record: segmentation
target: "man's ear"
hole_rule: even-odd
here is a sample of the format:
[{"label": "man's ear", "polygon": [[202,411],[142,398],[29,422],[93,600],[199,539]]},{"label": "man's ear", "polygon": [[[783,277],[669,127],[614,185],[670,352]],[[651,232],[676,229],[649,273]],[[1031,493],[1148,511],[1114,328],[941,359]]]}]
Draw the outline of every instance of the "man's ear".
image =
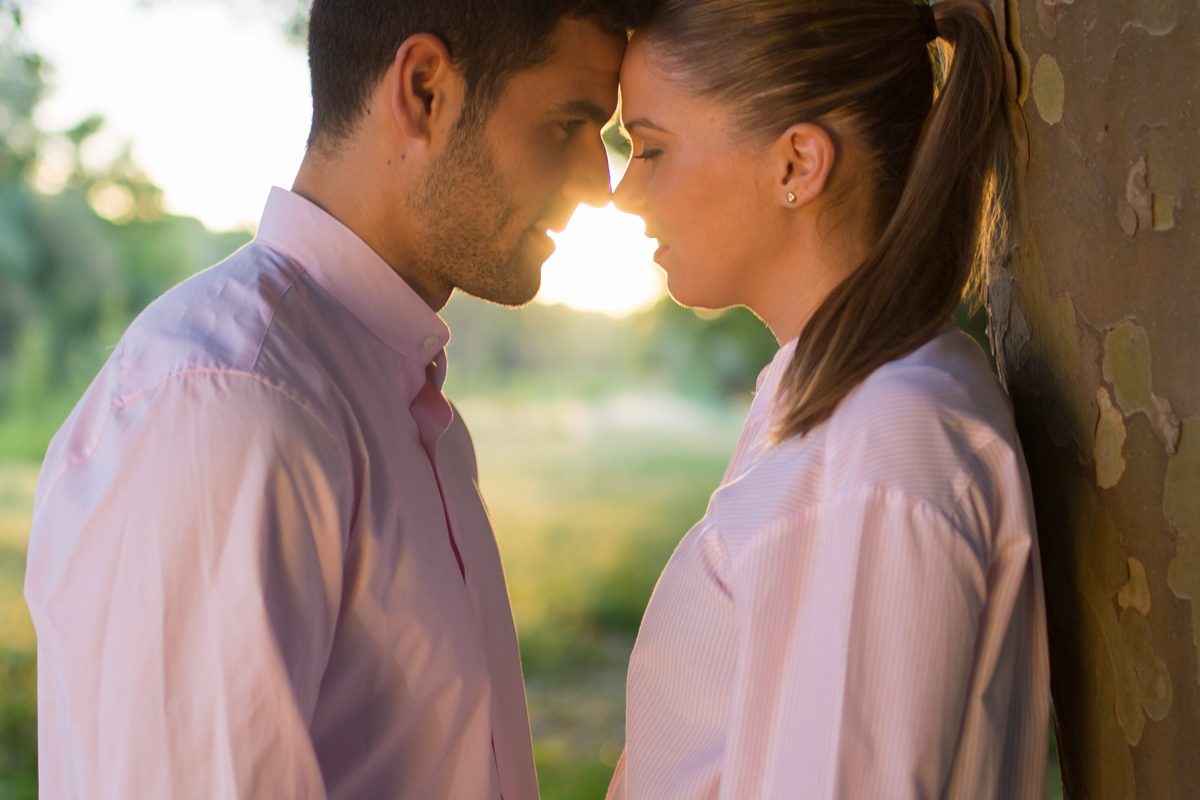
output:
[{"label": "man's ear", "polygon": [[391,69],[394,79],[387,82],[392,115],[399,129],[407,138],[427,144],[448,134],[456,123],[463,109],[464,87],[461,75],[454,65],[444,41],[431,34],[423,33],[408,37],[398,49]]},{"label": "man's ear", "polygon": [[838,157],[837,145],[829,131],[823,126],[813,123],[798,123],[788,128],[771,146],[775,190],[780,204],[786,207],[797,208],[813,201],[825,190]]}]

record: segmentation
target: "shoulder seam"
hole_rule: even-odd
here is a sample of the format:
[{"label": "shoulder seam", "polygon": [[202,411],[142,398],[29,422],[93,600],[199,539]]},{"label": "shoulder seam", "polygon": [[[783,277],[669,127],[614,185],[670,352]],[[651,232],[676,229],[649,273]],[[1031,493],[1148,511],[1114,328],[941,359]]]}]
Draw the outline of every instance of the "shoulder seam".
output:
[{"label": "shoulder seam", "polygon": [[[961,532],[959,526],[940,509],[926,500],[902,491],[877,487],[861,487],[856,490],[843,493],[842,498],[856,493],[866,494],[879,493],[900,497],[918,512],[930,515],[940,521],[948,535],[939,537],[948,542],[950,548],[965,552],[971,564],[976,565],[975,583],[984,591],[992,557],[990,553],[984,554],[977,553]],[[787,514],[782,515],[757,529],[754,534],[778,536],[780,530],[799,517],[811,514],[822,504],[808,504]],[[731,576],[739,571],[743,547],[731,553],[724,533],[715,526],[714,533],[719,540],[727,556]],[[981,555],[985,555],[986,563],[979,560]]]},{"label": "shoulder seam", "polygon": [[[833,494],[817,503],[807,503],[786,513],[775,517],[756,528],[751,535],[756,535],[778,527],[784,526],[801,517],[815,513],[824,505],[857,495],[866,495],[878,493],[887,496],[894,496],[941,519],[952,530],[957,529],[954,519],[926,499],[899,489],[874,485],[862,485]],[[713,532],[727,547],[726,536],[720,525],[714,521]],[[962,492],[956,497],[955,504],[959,502]]]},{"label": "shoulder seam", "polygon": [[223,375],[249,379],[271,389],[290,400],[312,418],[331,440],[336,443],[336,438],[310,405],[303,400],[295,391],[254,371],[225,367],[197,367],[168,373],[156,381],[143,387],[129,395],[121,398],[114,398],[111,407],[116,410],[123,410],[142,396],[172,381],[202,375]]},{"label": "shoulder seam", "polygon": [[285,289],[271,306],[271,314],[263,328],[262,334],[250,363],[251,368],[257,367],[268,337],[274,325],[280,306],[304,273],[303,269],[284,257],[284,262],[290,269],[290,275]]},{"label": "shoulder seam", "polygon": [[[109,405],[111,412],[122,411],[144,395],[157,389],[170,382],[202,375],[222,375],[250,379],[286,398],[314,421],[333,445],[337,446],[338,440],[312,407],[289,388],[271,381],[262,375],[244,370],[211,367],[180,370],[166,374],[160,379],[141,388],[128,396],[113,398]],[[112,418],[109,413],[88,448],[64,459],[52,478],[47,483],[44,493],[48,494],[65,473],[88,460],[93,456],[109,426]]]}]

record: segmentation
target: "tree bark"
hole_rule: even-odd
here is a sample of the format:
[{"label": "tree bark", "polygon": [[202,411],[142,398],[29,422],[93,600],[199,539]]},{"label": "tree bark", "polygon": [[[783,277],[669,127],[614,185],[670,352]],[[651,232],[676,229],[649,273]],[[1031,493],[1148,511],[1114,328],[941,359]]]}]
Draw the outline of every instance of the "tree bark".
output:
[{"label": "tree bark", "polygon": [[1200,798],[1200,217],[1200,4],[1187,0],[1125,0],[1121,2],[994,0],[1008,44],[1020,104],[1012,110],[1023,140],[1016,189],[1018,211],[1013,251],[989,282],[990,335],[1002,377],[1012,397],[1034,488],[1048,613],[1054,716],[1067,798]]}]

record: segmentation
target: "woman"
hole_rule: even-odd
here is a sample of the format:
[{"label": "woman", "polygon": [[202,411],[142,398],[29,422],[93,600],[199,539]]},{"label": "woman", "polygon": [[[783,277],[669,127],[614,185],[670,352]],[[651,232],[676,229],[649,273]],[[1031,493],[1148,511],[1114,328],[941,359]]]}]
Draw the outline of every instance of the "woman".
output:
[{"label": "woman", "polygon": [[1025,798],[1044,793],[1049,678],[1040,574],[1027,474],[1008,403],[980,349],[949,322],[960,300],[977,292],[1001,242],[1009,146],[1001,49],[990,10],[978,0],[944,0],[931,9],[892,0],[668,0],[631,42],[622,71],[623,115],[635,156],[615,196],[619,206],[643,217],[674,297],[684,305],[711,308],[745,304],[763,319],[783,346],[764,372],[741,439],[704,518],[686,535],[663,572],[645,615],[629,666],[626,745],[609,796],[635,798]]}]

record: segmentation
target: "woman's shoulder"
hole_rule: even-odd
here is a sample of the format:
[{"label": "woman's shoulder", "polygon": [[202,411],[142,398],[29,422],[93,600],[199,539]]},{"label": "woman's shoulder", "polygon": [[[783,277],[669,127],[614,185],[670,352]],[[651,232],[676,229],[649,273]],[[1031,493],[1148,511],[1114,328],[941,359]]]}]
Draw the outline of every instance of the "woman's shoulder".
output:
[{"label": "woman's shoulder", "polygon": [[957,330],[946,331],[911,353],[880,367],[849,394],[828,422],[825,443],[834,490],[843,482],[911,490],[922,497],[962,473],[978,473],[980,453],[997,449],[1019,451],[1009,400],[992,371],[986,355],[975,341]]},{"label": "woman's shoulder", "polygon": [[948,331],[904,357],[880,367],[847,396],[831,418],[808,434],[771,447],[743,475],[720,489],[713,499],[719,530],[739,538],[786,517],[803,518],[821,514],[821,508],[869,493],[884,493],[918,503],[951,518],[960,513],[964,496],[976,496],[985,506],[998,502],[999,487],[1023,483],[1024,469],[1008,399],[992,373],[988,359],[976,343],[958,331]]},{"label": "woman's shoulder", "polygon": [[979,345],[965,334],[955,330],[945,332],[907,355],[879,367],[848,395],[830,419],[828,435],[835,442],[855,442],[866,439],[877,446],[898,447],[908,452],[919,451],[921,443],[929,438],[936,443],[948,436],[969,448],[982,447],[998,437],[1011,443],[1017,438],[1011,408],[1006,394],[992,371],[987,357]]}]

